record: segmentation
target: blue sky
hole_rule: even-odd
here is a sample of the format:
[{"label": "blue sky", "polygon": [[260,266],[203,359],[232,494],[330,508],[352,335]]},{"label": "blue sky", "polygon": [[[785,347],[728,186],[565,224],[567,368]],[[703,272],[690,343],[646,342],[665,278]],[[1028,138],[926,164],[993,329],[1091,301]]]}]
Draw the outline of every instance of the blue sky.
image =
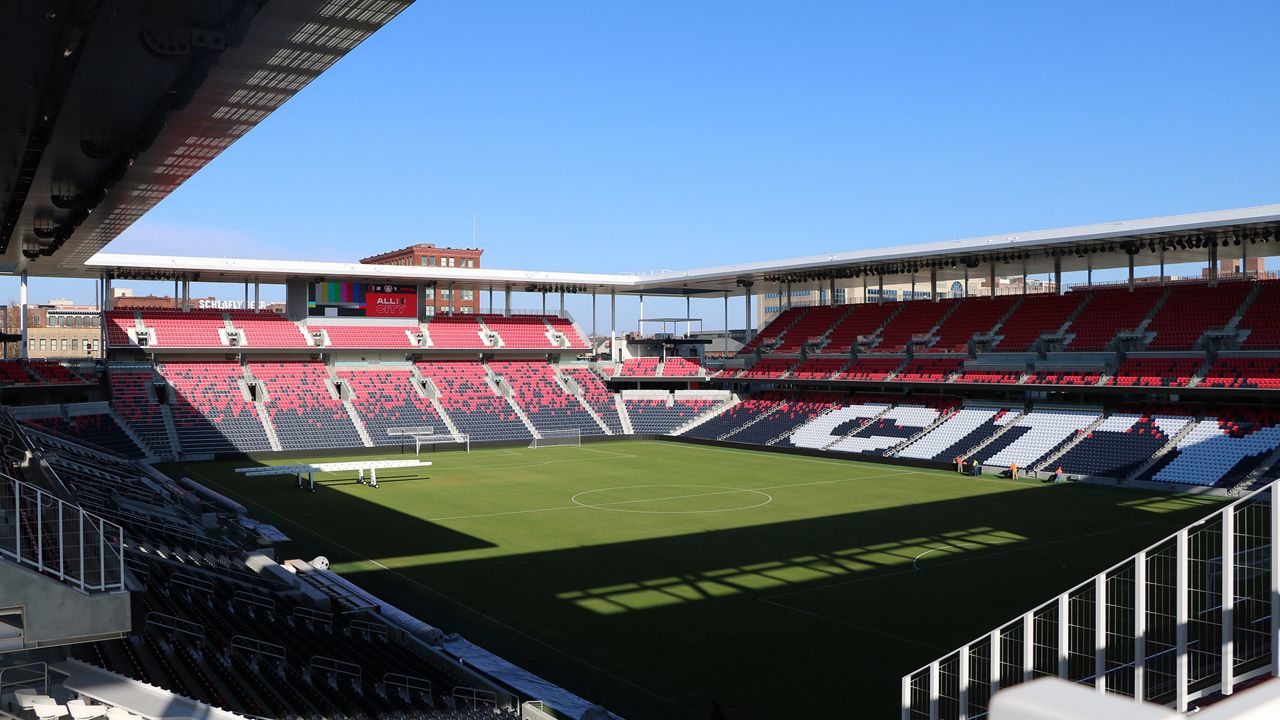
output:
[{"label": "blue sky", "polygon": [[[1278,202],[1280,55],[1273,44],[1280,3],[1270,2],[783,2],[439,2],[419,1],[220,156],[111,245],[111,251],[186,253],[215,246],[219,255],[346,260],[419,241],[468,245],[474,215],[489,266],[595,271],[668,269]],[[93,286],[33,280],[33,300],[57,294],[88,300]],[[719,325],[720,311],[707,306],[708,326]]]}]

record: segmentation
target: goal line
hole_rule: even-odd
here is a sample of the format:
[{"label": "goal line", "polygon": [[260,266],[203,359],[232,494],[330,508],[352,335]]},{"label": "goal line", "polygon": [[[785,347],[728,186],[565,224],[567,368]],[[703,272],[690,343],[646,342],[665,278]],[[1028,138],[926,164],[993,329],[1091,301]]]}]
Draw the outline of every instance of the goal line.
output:
[{"label": "goal line", "polygon": [[544,447],[566,446],[577,447],[581,446],[581,429],[572,429],[568,430],[563,430],[541,431],[542,438],[534,437],[528,448],[534,449]]}]

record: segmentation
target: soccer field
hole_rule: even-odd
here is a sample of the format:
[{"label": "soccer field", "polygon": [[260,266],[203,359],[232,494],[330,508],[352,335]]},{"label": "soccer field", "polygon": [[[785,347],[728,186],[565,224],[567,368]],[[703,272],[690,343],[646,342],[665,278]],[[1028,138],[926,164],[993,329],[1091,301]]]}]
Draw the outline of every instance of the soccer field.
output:
[{"label": "soccer field", "polygon": [[469,639],[632,720],[708,718],[716,700],[729,718],[898,717],[899,677],[1209,512],[1219,501],[1086,485],[1046,485],[866,463],[659,441],[621,441],[570,447],[423,454],[436,464],[426,472],[386,471],[377,490],[354,483],[354,474],[320,476],[316,495],[295,490],[292,477],[243,478],[231,472],[248,461],[161,465],[173,477],[186,475],[244,503],[255,518],[275,524],[293,538],[281,557],[327,556],[344,576],[424,620]]}]

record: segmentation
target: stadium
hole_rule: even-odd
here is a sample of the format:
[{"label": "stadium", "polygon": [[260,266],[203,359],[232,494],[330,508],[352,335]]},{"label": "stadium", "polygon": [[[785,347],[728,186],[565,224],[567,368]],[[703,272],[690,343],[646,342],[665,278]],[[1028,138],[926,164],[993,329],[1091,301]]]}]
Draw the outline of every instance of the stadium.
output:
[{"label": "stadium", "polygon": [[[0,719],[420,718],[424,720],[896,717],[913,720],[1097,717],[1236,716],[1238,702],[1280,694],[1280,509],[1280,282],[1265,264],[1280,253],[1280,204],[1114,222],[643,273],[580,272],[569,259],[529,270],[482,267],[480,249],[362,244],[348,262],[115,252],[105,247],[178,187],[409,6],[408,0],[218,0],[155,11],[144,2],[17,2],[0,9],[5,101],[0,186],[0,271],[21,283],[0,362]],[[91,305],[36,308],[28,292],[43,279],[79,280],[96,288]],[[645,314],[645,301],[684,309],[679,316]],[[171,288],[172,296],[132,296],[132,286]],[[216,297],[198,297],[191,285],[220,287]]]}]

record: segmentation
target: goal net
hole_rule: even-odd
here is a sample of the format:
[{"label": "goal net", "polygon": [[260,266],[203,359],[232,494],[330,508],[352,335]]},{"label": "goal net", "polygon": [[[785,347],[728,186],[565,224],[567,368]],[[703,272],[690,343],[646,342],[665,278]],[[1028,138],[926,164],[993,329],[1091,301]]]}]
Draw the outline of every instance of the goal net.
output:
[{"label": "goal net", "polygon": [[534,438],[529,447],[534,448],[561,446],[571,446],[576,447],[581,445],[581,432],[578,428],[569,430],[541,431],[542,438]]},{"label": "goal net", "polygon": [[429,447],[446,444],[456,444],[464,446],[466,452],[470,453],[470,439],[468,434],[460,432],[456,438],[451,433],[435,434],[432,427],[393,427],[386,430],[387,436],[403,438],[406,442],[412,441],[415,447],[415,455],[420,456],[423,446]]}]

